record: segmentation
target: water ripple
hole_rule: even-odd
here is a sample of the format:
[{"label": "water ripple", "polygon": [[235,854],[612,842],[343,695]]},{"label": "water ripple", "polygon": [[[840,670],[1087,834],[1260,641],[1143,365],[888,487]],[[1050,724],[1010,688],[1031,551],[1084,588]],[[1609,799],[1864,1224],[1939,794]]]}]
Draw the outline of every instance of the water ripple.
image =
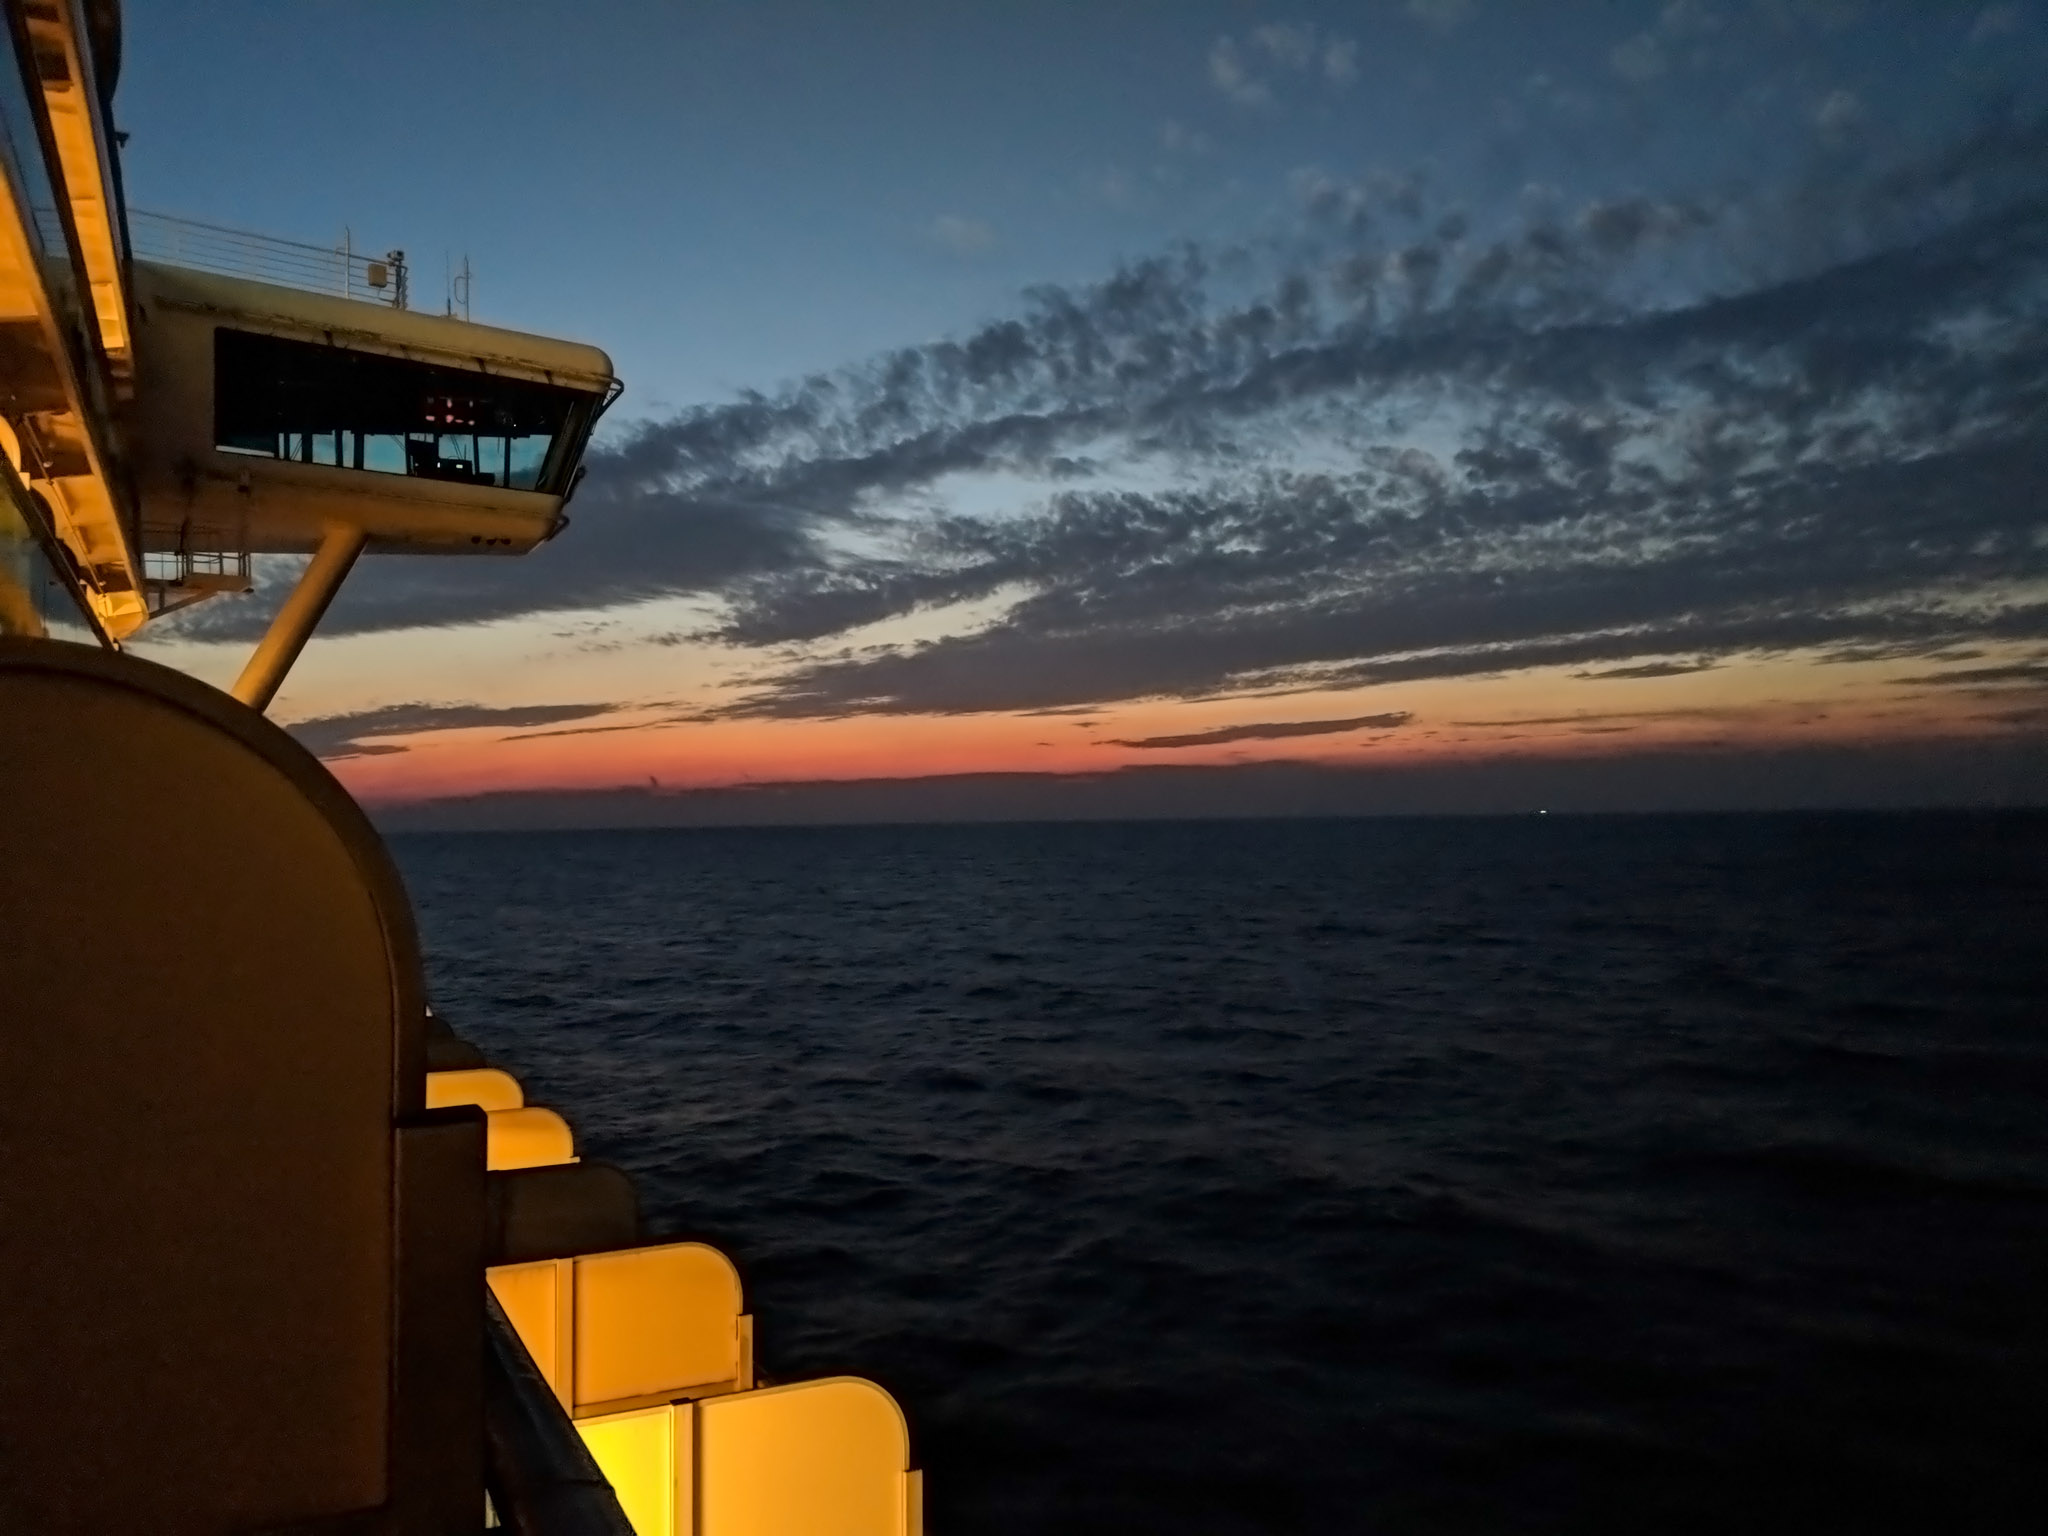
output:
[{"label": "water ripple", "polygon": [[2048,1140],[2039,1133],[2048,1080],[2048,818],[2007,815],[917,828],[406,837],[395,845],[421,913],[438,1007],[576,1123],[583,1150],[631,1168],[657,1230],[718,1240],[741,1262],[771,1377],[853,1371],[885,1381],[910,1408],[935,1532],[1042,1532],[2012,1530],[2031,1525],[2048,1444]]}]

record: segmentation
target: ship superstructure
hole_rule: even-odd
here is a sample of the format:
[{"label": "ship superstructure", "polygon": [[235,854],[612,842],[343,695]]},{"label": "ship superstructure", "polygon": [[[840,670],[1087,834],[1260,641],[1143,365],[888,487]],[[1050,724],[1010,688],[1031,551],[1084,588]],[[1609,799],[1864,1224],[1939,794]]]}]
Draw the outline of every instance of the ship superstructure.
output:
[{"label": "ship superstructure", "polygon": [[[0,1425],[0,1529],[47,1532],[463,1533],[496,1527],[551,1536],[916,1536],[923,1518],[903,1414],[879,1386],[851,1378],[763,1385],[754,1369],[753,1326],[732,1261],[701,1241],[650,1239],[624,1173],[577,1156],[570,1129],[428,1009],[410,907],[382,843],[338,783],[262,713],[358,556],[385,551],[520,556],[561,531],[591,430],[620,387],[600,350],[412,310],[403,254],[326,250],[125,210],[111,106],[122,40],[112,0],[0,0],[0,959]],[[156,616],[251,588],[252,558],[310,556],[230,695],[122,653],[122,644]]]}]

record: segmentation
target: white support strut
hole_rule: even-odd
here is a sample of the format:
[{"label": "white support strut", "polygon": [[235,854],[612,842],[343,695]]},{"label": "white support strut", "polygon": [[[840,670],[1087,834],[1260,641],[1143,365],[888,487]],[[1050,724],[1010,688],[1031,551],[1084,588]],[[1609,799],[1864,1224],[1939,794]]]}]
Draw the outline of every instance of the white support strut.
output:
[{"label": "white support strut", "polygon": [[261,713],[266,709],[364,547],[367,535],[360,526],[330,523],[313,558],[274,619],[231,690],[234,697]]}]

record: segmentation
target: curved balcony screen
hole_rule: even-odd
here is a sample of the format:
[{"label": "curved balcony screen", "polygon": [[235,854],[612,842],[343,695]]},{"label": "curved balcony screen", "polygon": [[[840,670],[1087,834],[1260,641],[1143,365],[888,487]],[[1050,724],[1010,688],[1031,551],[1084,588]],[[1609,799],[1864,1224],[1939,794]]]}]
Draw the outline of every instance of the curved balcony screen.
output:
[{"label": "curved balcony screen", "polygon": [[560,494],[567,477],[573,428],[596,397],[564,387],[221,327],[215,334],[215,444],[220,451],[355,470]]}]

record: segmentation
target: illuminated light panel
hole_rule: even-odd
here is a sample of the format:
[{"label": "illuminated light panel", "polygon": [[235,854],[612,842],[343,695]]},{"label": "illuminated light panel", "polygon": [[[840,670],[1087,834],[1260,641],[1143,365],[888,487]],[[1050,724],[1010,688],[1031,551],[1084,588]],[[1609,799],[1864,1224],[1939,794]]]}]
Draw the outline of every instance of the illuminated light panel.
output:
[{"label": "illuminated light panel", "polygon": [[431,1109],[471,1105],[493,1112],[524,1108],[523,1089],[510,1074],[496,1068],[471,1068],[428,1072],[426,1076],[425,1107]]},{"label": "illuminated light panel", "polygon": [[497,1171],[576,1162],[572,1133],[564,1120],[551,1109],[530,1106],[487,1111],[487,1169]]}]

